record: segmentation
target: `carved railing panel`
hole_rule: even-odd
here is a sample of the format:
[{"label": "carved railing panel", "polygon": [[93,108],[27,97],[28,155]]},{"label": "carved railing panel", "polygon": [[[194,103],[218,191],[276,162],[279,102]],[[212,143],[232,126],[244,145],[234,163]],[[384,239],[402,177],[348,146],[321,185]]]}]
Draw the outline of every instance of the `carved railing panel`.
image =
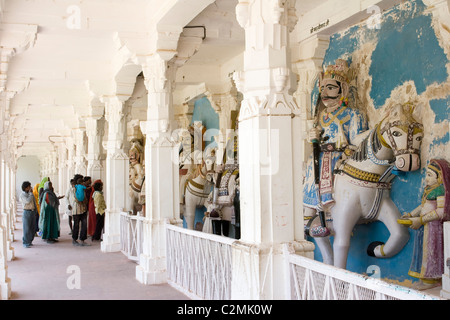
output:
[{"label": "carved railing panel", "polygon": [[209,300],[227,300],[231,299],[231,271],[232,263],[231,244],[236,240],[228,238],[181,228],[176,226],[167,225],[166,229],[167,253],[167,270],[169,283],[193,298]]},{"label": "carved railing panel", "polygon": [[291,300],[439,300],[439,297],[431,295],[402,286],[393,284],[374,278],[362,275],[332,266],[291,253],[286,253],[289,269]]},{"label": "carved railing panel", "polygon": [[121,252],[127,256],[131,260],[135,261],[139,261],[139,257],[142,252],[143,234],[143,221],[145,218],[140,216],[134,215],[130,215],[126,212],[121,212],[120,217],[120,236]]}]

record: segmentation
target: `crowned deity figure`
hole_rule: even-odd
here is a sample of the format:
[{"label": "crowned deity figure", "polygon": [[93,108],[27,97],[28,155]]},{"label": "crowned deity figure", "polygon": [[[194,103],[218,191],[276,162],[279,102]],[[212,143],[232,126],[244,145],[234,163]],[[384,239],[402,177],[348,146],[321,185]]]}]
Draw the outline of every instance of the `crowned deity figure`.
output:
[{"label": "crowned deity figure", "polygon": [[314,153],[308,158],[306,173],[304,182],[303,201],[305,209],[305,218],[313,217],[316,213],[320,213],[322,224],[309,230],[309,235],[316,237],[328,236],[331,232],[326,226],[325,212],[333,205],[333,172],[339,160],[350,155],[356,148],[356,136],[369,129],[367,121],[362,112],[353,106],[349,106],[349,97],[351,77],[352,73],[345,60],[339,59],[334,64],[327,67],[325,72],[320,75],[319,84],[320,92],[316,106],[314,124],[308,135],[308,141],[313,144]]},{"label": "crowned deity figure", "polygon": [[429,289],[439,285],[444,271],[444,247],[443,222],[450,220],[450,165],[448,161],[441,159],[432,159],[427,167],[425,180],[426,184],[422,197],[421,204],[411,212],[404,214],[398,222],[408,226],[415,231],[413,254],[409,272],[407,274],[420,280],[414,284],[414,288],[420,290]]}]

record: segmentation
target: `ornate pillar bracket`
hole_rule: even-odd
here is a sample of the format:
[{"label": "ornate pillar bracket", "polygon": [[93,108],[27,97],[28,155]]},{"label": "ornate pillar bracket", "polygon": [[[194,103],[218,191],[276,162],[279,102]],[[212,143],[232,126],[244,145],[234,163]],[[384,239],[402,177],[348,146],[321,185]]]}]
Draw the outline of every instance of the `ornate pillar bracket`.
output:
[{"label": "ornate pillar bracket", "polygon": [[87,158],[88,165],[87,168],[87,174],[91,177],[93,181],[102,177],[103,167],[101,163],[102,157],[102,142],[105,130],[104,131],[105,121],[104,116],[105,110],[105,106],[99,102],[95,103],[91,102],[90,108],[89,115],[83,118],[86,128],[86,134],[88,139]]}]

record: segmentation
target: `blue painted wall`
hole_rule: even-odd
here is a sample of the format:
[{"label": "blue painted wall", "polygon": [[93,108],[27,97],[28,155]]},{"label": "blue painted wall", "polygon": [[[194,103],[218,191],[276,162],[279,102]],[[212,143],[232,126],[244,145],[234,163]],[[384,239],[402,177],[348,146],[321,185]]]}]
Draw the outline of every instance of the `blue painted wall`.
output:
[{"label": "blue painted wall", "polygon": [[[393,89],[410,80],[414,81],[418,95],[422,94],[428,86],[434,83],[439,84],[446,82],[449,77],[446,66],[449,61],[443,49],[439,43],[432,25],[432,14],[426,12],[426,7],[421,0],[411,0],[384,13],[381,22],[379,29],[371,29],[364,25],[355,26],[343,32],[333,35],[330,39],[330,44],[324,59],[324,66],[334,63],[336,59],[341,58],[346,59],[350,64],[352,60],[352,53],[359,49],[366,43],[375,41],[376,45],[372,54],[369,74],[372,78],[370,94],[375,109],[381,108]],[[409,230],[411,237],[407,245],[397,256],[387,259],[378,259],[367,256],[366,251],[368,245],[373,241],[385,241],[390,236],[387,228],[379,222],[357,226],[353,233],[348,264],[348,270],[360,273],[366,273],[368,267],[374,265],[380,268],[382,278],[386,278],[403,282],[417,280],[407,275],[411,259],[413,246],[413,231]],[[409,212],[419,205],[423,189],[424,169],[409,173],[405,176],[396,178],[393,183],[391,197],[401,212]],[[444,99],[430,100],[430,108],[435,114],[435,125],[449,120],[450,94]],[[449,145],[448,132],[444,137],[436,138],[431,144]],[[315,90],[312,96],[312,105],[314,105],[319,91]],[[317,248],[315,253],[316,259],[322,260],[320,252]]]},{"label": "blue painted wall", "polygon": [[[199,120],[207,129],[203,138],[205,142],[205,146],[213,147],[215,143],[213,136],[219,134],[219,116],[212,107],[210,101],[205,97],[204,97],[195,101],[193,114],[191,124]],[[204,212],[206,211],[206,207],[198,208],[197,207],[196,211],[194,223],[194,227],[197,223],[203,223]],[[183,217],[183,225],[186,229],[187,226],[185,221]]]}]

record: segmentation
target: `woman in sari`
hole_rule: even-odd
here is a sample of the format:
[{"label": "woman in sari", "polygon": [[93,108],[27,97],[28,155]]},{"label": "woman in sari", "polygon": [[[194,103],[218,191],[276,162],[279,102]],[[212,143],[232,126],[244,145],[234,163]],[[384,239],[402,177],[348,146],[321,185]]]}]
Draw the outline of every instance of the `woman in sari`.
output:
[{"label": "woman in sari", "polygon": [[40,211],[39,198],[39,189],[40,183],[37,183],[33,189],[33,194],[35,198],[37,208],[36,221],[36,233],[38,233],[40,237],[39,231],[39,215]]},{"label": "woman in sari", "polygon": [[59,200],[59,199],[53,191],[52,183],[48,180],[44,185],[43,191],[41,197],[40,196],[41,208],[39,222],[39,227],[42,232],[42,239],[47,241],[47,243],[52,243],[56,242],[60,234]]},{"label": "woman in sari", "polygon": [[426,176],[426,186],[423,193],[421,205],[408,214],[401,217],[411,220],[410,228],[416,230],[415,234],[413,255],[411,265],[408,274],[413,277],[419,279],[419,282],[415,284],[414,288],[421,290],[427,289],[438,286],[444,271],[443,222],[450,220],[450,165],[446,160],[432,159],[427,167]]},{"label": "woman in sari", "polygon": [[[41,200],[41,196],[44,190],[44,186],[46,182],[50,182],[50,178],[48,177],[44,177],[41,181],[39,185],[38,190],[39,200],[40,198]],[[42,200],[38,201],[40,202]],[[40,203],[39,204],[40,206]]]}]

